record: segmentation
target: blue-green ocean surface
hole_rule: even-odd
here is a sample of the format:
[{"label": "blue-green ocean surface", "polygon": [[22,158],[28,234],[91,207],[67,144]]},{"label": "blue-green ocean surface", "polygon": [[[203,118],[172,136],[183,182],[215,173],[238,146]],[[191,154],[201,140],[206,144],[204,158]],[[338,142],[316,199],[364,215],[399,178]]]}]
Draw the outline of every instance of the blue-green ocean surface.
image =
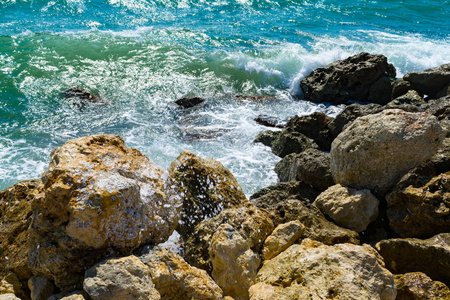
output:
[{"label": "blue-green ocean surface", "polygon": [[[363,51],[386,55],[396,68],[398,78],[410,71],[433,67],[450,62],[450,1],[402,0],[323,1],[299,0],[212,0],[0,0],[0,190],[20,180],[38,177],[47,167],[51,150],[72,138],[101,133],[120,134],[129,146],[137,148],[165,169],[185,148],[203,157],[212,157],[221,161],[237,178],[247,195],[277,181],[273,168],[278,159],[267,146],[251,143],[258,132],[267,129],[252,120],[261,113],[281,118],[321,111],[334,115],[340,108],[308,103],[302,100],[299,82],[315,68]],[[60,91],[79,85],[100,94],[109,104],[90,104],[83,111],[60,97]],[[201,96],[208,100],[200,106],[186,111],[180,110],[172,101],[184,96]],[[235,94],[274,95],[280,100],[263,103],[234,100]],[[195,139],[200,129],[215,137],[210,139]]]}]

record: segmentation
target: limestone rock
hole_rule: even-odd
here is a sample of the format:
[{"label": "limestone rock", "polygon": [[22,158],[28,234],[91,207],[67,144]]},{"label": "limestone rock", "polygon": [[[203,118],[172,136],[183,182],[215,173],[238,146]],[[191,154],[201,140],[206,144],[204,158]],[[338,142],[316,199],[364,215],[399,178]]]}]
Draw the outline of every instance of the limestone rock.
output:
[{"label": "limestone rock", "polygon": [[125,146],[122,137],[110,135],[97,135],[69,141],[52,152],[52,159],[48,169],[42,176],[43,186],[33,203],[33,220],[29,231],[30,247],[30,257],[29,264],[35,274],[55,281],[56,286],[62,290],[71,289],[75,286],[81,287],[82,277],[86,269],[112,253],[125,254],[145,243],[166,241],[177,225],[181,208],[181,199],[165,173],[137,150]]},{"label": "limestone rock", "polygon": [[248,289],[255,282],[256,274],[261,262],[259,255],[251,250],[249,242],[241,235],[237,229],[229,224],[222,224],[217,228],[217,232],[212,237],[209,252],[212,265],[212,276],[217,284],[223,289],[225,295],[229,295],[236,300],[243,300],[248,299]]},{"label": "limestone rock", "polygon": [[263,188],[249,197],[252,202],[253,200],[264,196],[273,192],[282,198],[286,198],[292,195],[298,195],[310,202],[313,202],[320,193],[320,192],[309,185],[299,181],[291,181],[287,182],[280,182],[274,185]]},{"label": "limestone rock", "polygon": [[50,296],[54,294],[55,290],[55,286],[47,279],[42,277],[34,276],[28,280],[28,286],[31,292],[31,299],[34,300],[47,300]]},{"label": "limestone rock", "polygon": [[271,147],[273,142],[281,132],[282,131],[278,131],[266,130],[267,131],[262,131],[258,133],[258,134],[255,138],[254,143],[261,143],[266,146]]},{"label": "limestone rock", "polygon": [[219,162],[213,159],[203,159],[188,151],[183,151],[177,159],[173,161],[169,168],[169,177],[178,183],[183,200],[183,206],[181,220],[177,230],[183,238],[187,239],[193,232],[196,225],[206,218],[211,218],[217,215],[225,208],[236,207],[249,203],[239,184],[236,180],[232,173]]},{"label": "limestone rock", "polygon": [[298,158],[300,154],[296,153],[292,153],[287,155],[283,158],[275,165],[275,169],[274,169],[277,174],[278,180],[278,182],[284,182],[297,181],[297,173],[300,167]]},{"label": "limestone rock", "polygon": [[362,232],[367,228],[368,224],[376,219],[378,215],[379,200],[368,190],[358,190],[350,188],[338,184],[329,188],[318,196],[314,203],[321,211],[335,221],[338,225],[358,232]]},{"label": "limestone rock", "polygon": [[332,245],[338,243],[350,243],[359,244],[359,237],[357,233],[351,230],[340,227],[329,221],[325,217],[318,208],[299,195],[293,196],[279,191],[275,191],[252,200],[255,205],[268,211],[269,215],[275,226],[297,220],[303,224],[306,228],[301,237],[302,238],[308,238],[322,242],[322,243]]},{"label": "limestone rock", "polygon": [[[264,262],[263,266],[258,272],[256,280],[259,284],[250,288],[250,299],[326,299],[330,298],[337,299],[396,299],[396,289],[393,276],[389,271],[384,268],[384,264],[381,258],[373,248],[367,245],[360,246],[349,244],[341,244],[329,246],[307,239],[300,245],[293,245],[273,259]],[[266,295],[259,292],[262,287],[267,291]],[[271,290],[268,286],[272,286]]]},{"label": "limestone rock", "polygon": [[406,74],[403,78],[405,80],[411,82],[417,91],[423,94],[427,94],[432,98],[442,89],[450,83],[450,63],[433,68],[428,69],[421,71],[413,71]]},{"label": "limestone rock", "polygon": [[305,226],[300,222],[298,220],[294,220],[287,223],[278,225],[274,230],[270,236],[265,240],[262,253],[265,260],[271,259],[286,249],[299,239],[305,230]]},{"label": "limestone rock", "polygon": [[224,224],[228,224],[235,228],[237,233],[245,240],[251,250],[255,253],[260,253],[264,241],[269,234],[273,231],[274,226],[266,211],[253,205],[249,205],[245,207],[226,209],[212,219],[206,219],[196,226],[195,233],[189,237],[186,243],[186,248],[185,259],[191,265],[205,270],[211,274],[212,268],[210,257],[210,246],[212,243],[213,236],[217,231],[220,225]]},{"label": "limestone rock", "polygon": [[14,294],[12,293],[8,293],[6,294],[0,294],[0,300],[19,300],[21,299]]},{"label": "limestone rock", "polygon": [[52,295],[52,296],[47,299],[49,300],[85,300],[89,299],[89,298],[88,294],[84,291],[77,290],[70,293],[63,293]]},{"label": "limestone rock", "polygon": [[112,258],[105,260],[86,271],[85,279],[83,285],[85,290],[93,300],[101,299],[103,300],[114,299],[131,299],[152,300],[161,299],[160,295],[155,288],[150,276],[150,269],[135,256],[129,256],[121,258]]},{"label": "limestone rock", "polygon": [[411,104],[416,106],[420,106],[426,103],[424,99],[414,90],[410,90],[405,93],[405,94],[398,97],[391,101],[388,105],[390,104],[394,105]]},{"label": "limestone rock", "polygon": [[425,274],[420,272],[413,272],[411,273],[395,275],[394,278],[396,284],[397,290],[397,295],[396,300],[432,300],[436,299],[449,300],[450,298],[450,289],[443,283],[438,281],[434,281]]},{"label": "limestone rock", "polygon": [[28,293],[27,282],[31,276],[31,271],[28,266],[28,254],[30,249],[27,242],[28,238],[28,229],[31,223],[32,207],[32,203],[38,192],[41,182],[39,179],[33,179],[20,182],[0,192],[0,278],[4,278],[5,282],[9,282],[13,288],[15,294],[20,297],[25,299]]},{"label": "limestone rock", "polygon": [[155,247],[152,249],[146,249],[140,258],[149,268],[152,280],[162,299],[172,300],[173,299],[200,299],[218,300],[223,298],[223,292],[207,273],[206,271],[190,266],[182,257],[165,248],[159,247]]},{"label": "limestone rock", "polygon": [[175,101],[176,104],[184,108],[190,108],[198,105],[204,102],[206,100],[200,97],[185,97]]},{"label": "limestone rock", "polygon": [[[308,76],[301,81],[300,86],[304,93],[305,99],[315,102],[345,103],[349,100],[357,100],[365,102],[369,100],[382,104],[387,103],[390,99],[392,90],[390,85],[382,84],[388,82],[395,77],[396,73],[394,66],[388,63],[386,57],[382,55],[372,55],[368,53],[360,53],[343,60],[334,62],[324,67],[316,69]],[[380,90],[380,86],[385,88]]]},{"label": "limestone rock", "polygon": [[296,131],[289,127],[285,127],[277,136],[273,141],[271,145],[271,149],[274,154],[281,157],[284,157],[289,154],[294,153],[300,153],[305,150],[309,148],[318,148],[318,147],[314,140],[301,133]]},{"label": "limestone rock", "polygon": [[399,274],[414,272],[422,272],[426,274],[434,280],[442,281],[446,285],[450,285],[450,274],[448,271],[450,268],[450,233],[442,233],[426,240],[414,239],[410,238],[406,239],[395,239],[383,240],[376,244],[376,248],[380,254],[384,259],[387,268],[394,273]]},{"label": "limestone rock", "polygon": [[389,219],[390,226],[400,237],[412,237],[425,238],[430,237],[441,232],[450,232],[450,221],[449,217],[450,211],[450,173],[443,173],[433,178],[422,186],[415,186],[410,185],[404,188],[397,188],[391,193],[386,196],[388,206],[387,211],[387,215]]},{"label": "limestone rock", "polygon": [[360,189],[368,189],[377,193],[384,193],[397,183],[399,179],[411,169],[432,156],[437,150],[445,136],[444,132],[435,117],[425,113],[409,113],[395,109],[393,110],[385,110],[377,114],[360,117],[351,124],[333,141],[331,152],[331,172],[336,183]]}]

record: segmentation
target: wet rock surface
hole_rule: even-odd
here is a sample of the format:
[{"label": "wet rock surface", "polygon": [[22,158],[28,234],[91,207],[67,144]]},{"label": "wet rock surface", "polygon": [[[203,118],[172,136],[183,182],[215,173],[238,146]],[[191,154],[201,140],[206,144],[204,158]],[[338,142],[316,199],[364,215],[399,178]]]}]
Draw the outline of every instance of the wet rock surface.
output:
[{"label": "wet rock surface", "polygon": [[450,289],[443,283],[438,281],[434,281],[425,274],[421,272],[413,272],[410,273],[395,275],[394,278],[397,289],[397,300],[426,300],[443,299],[447,300],[450,299]]},{"label": "wet rock surface", "polygon": [[183,97],[185,98],[181,98],[175,101],[175,105],[176,104],[181,107],[186,108],[190,108],[198,105],[204,102],[206,100],[200,97]]},{"label": "wet rock surface", "polygon": [[421,71],[415,71],[407,73],[403,78],[405,80],[410,82],[419,93],[426,94],[433,98],[435,97],[436,93],[445,87],[450,83],[450,64],[446,64],[433,68],[428,69]]}]

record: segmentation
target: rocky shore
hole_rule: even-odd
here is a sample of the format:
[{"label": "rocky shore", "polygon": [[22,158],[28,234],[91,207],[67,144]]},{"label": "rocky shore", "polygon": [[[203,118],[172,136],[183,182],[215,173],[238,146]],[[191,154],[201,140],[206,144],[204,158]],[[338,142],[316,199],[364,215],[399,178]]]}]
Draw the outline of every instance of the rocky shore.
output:
[{"label": "rocky shore", "polygon": [[[96,135],[71,140],[53,150],[48,168],[40,178],[20,182],[0,192],[0,299],[225,299],[229,300],[300,299],[450,299],[450,64],[406,74],[403,78],[396,78],[395,69],[384,56],[361,53],[315,70],[300,83],[306,100],[348,105],[334,118],[318,113],[300,117],[296,115],[286,123],[264,117],[260,124],[283,128],[276,131],[263,131],[254,140],[270,147],[274,154],[283,158],[275,167],[280,183],[262,189],[247,199],[232,173],[216,160],[203,158],[184,150],[165,171],[136,149],[127,147],[121,137],[113,135]],[[98,100],[77,89],[66,97]],[[189,108],[193,102],[184,99],[181,105]],[[168,242],[177,236],[176,247]]]}]

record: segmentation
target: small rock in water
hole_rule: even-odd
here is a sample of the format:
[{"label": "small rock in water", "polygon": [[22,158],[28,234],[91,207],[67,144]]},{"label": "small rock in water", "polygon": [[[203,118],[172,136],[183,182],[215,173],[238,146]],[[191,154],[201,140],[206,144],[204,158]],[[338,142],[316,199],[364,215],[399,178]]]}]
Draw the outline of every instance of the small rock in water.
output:
[{"label": "small rock in water", "polygon": [[262,95],[236,95],[235,98],[236,100],[241,101],[253,102],[257,103],[266,101],[277,100],[277,98],[272,96]]},{"label": "small rock in water", "polygon": [[198,105],[204,102],[205,100],[205,99],[198,97],[183,97],[183,98],[176,100],[175,103],[180,106],[184,108],[190,108]]},{"label": "small rock in water", "polygon": [[62,96],[68,99],[73,100],[73,105],[79,108],[80,109],[84,109],[87,103],[100,103],[102,104],[106,102],[101,98],[99,94],[90,92],[85,89],[78,87],[74,87],[61,92]]},{"label": "small rock in water", "polygon": [[253,120],[255,121],[259,124],[269,127],[284,128],[286,122],[283,121],[271,116],[265,115],[259,115]]}]

